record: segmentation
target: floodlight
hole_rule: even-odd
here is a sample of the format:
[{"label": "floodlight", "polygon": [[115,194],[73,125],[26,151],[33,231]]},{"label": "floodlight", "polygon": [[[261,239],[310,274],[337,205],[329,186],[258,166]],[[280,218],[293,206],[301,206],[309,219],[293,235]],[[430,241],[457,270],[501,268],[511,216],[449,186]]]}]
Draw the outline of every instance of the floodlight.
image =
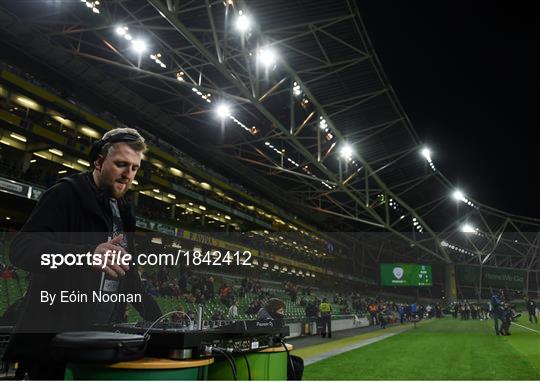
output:
[{"label": "floodlight", "polygon": [[274,66],[277,60],[277,56],[275,52],[270,48],[261,48],[259,51],[259,61],[264,65],[267,67],[271,67]]},{"label": "floodlight", "polygon": [[341,158],[348,160],[352,159],[353,153],[353,148],[348,144],[344,144],[341,148],[340,150],[340,154]]},{"label": "floodlight", "polygon": [[427,148],[423,148],[421,152],[422,155],[426,160],[431,161],[431,151]]},{"label": "floodlight", "polygon": [[239,11],[239,15],[236,19],[236,28],[240,33],[244,33],[248,31],[252,23],[252,22],[251,18],[246,15],[241,11]]},{"label": "floodlight", "polygon": [[466,233],[476,233],[476,229],[471,225],[466,223],[461,226],[461,232]]},{"label": "floodlight", "polygon": [[147,47],[146,42],[142,40],[138,39],[134,40],[132,40],[132,46],[135,51],[140,54],[144,53],[146,51]]},{"label": "floodlight", "polygon": [[222,119],[230,116],[231,113],[230,108],[227,104],[223,104],[223,103],[219,105],[218,105],[216,109],[216,114],[217,112],[218,117],[222,118]]},{"label": "floodlight", "polygon": [[452,196],[453,196],[454,199],[458,201],[462,201],[465,200],[465,197],[462,191],[458,190],[455,190]]},{"label": "floodlight", "polygon": [[124,26],[118,26],[115,30],[118,35],[123,36],[127,33],[128,27]]}]

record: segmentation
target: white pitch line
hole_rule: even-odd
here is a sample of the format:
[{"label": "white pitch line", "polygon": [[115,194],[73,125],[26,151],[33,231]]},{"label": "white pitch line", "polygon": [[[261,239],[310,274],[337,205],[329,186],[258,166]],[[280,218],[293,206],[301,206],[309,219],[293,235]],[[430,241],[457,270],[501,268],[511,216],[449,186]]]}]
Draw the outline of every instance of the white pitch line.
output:
[{"label": "white pitch line", "polygon": [[540,333],[540,331],[536,330],[533,329],[519,324],[517,323],[513,323],[513,324],[521,327],[534,332],[539,333]]},{"label": "white pitch line", "polygon": [[360,340],[359,342],[336,349],[308,358],[304,360],[304,365],[307,366],[314,363],[328,358],[334,356],[353,350],[363,347],[390,337],[403,332],[404,330],[392,333],[389,333],[376,337],[365,340]]}]

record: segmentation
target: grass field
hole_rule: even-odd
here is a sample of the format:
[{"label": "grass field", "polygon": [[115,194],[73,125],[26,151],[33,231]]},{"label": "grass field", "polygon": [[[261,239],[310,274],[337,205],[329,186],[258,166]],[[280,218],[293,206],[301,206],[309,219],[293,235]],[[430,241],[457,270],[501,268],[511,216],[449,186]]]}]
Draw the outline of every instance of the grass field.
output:
[{"label": "grass field", "polygon": [[305,368],[304,380],[334,380],[338,379],[367,380],[487,380],[540,380],[540,324],[531,324],[522,316],[518,323],[535,331],[528,330],[513,324],[511,328],[511,336],[494,336],[493,321],[464,321],[445,318],[421,323],[417,329],[411,329],[373,344],[317,362]]}]

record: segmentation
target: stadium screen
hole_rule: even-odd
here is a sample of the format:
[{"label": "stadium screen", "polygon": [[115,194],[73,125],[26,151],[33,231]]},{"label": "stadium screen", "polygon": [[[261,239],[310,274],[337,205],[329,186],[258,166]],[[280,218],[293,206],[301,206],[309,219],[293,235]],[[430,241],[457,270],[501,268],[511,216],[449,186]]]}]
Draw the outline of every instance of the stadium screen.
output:
[{"label": "stadium screen", "polygon": [[395,263],[393,264],[380,264],[380,278],[382,286],[432,286],[432,270],[430,265],[409,264],[399,263]]}]

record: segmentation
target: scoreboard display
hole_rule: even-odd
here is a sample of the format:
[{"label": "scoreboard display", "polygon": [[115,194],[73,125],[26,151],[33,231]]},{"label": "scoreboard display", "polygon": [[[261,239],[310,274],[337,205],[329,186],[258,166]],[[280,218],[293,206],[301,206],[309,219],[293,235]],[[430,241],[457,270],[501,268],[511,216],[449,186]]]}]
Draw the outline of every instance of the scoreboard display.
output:
[{"label": "scoreboard display", "polygon": [[426,265],[403,263],[395,263],[393,264],[380,264],[380,278],[382,286],[432,286],[432,270],[430,265]]}]

